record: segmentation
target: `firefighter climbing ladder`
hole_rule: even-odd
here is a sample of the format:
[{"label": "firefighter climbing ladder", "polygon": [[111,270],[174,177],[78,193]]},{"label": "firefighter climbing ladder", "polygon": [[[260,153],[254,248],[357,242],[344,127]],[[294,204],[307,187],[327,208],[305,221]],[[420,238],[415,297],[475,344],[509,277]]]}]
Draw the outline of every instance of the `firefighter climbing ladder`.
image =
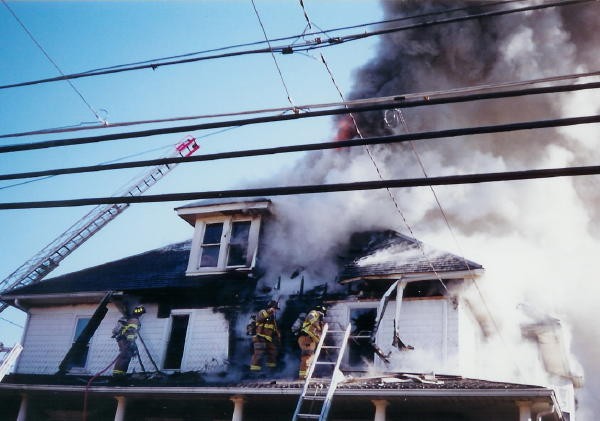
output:
[{"label": "firefighter climbing ladder", "polygon": [[[0,283],[0,292],[6,292],[16,288],[40,282],[45,276],[58,266],[61,261],[92,236],[126,209],[130,204],[98,205],[52,242],[25,263]],[[177,163],[159,165],[153,167],[134,183],[123,191],[116,196],[139,196],[160,180],[175,167]],[[199,148],[194,137],[188,136],[185,140],[178,144],[175,151],[167,157],[186,157],[192,155]],[[0,313],[9,306],[5,303],[0,303]]]},{"label": "firefighter climbing ladder", "polygon": [[[326,421],[334,394],[338,384],[343,377],[339,367],[347,345],[350,334],[351,325],[349,324],[345,330],[329,330],[328,324],[325,324],[323,331],[312,362],[308,370],[306,379],[293,416],[292,421],[311,420]],[[329,373],[326,377],[312,377],[316,370],[322,368]]]}]

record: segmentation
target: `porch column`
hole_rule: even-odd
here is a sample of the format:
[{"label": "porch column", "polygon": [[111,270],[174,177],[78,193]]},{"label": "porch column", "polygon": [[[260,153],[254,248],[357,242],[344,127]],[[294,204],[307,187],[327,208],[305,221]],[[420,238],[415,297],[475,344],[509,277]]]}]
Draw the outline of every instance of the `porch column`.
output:
[{"label": "porch column", "polygon": [[21,395],[21,400],[18,415],[16,419],[16,421],[26,421],[27,415],[28,397],[26,394],[22,394],[24,395]]},{"label": "porch column", "polygon": [[117,406],[115,414],[114,421],[123,421],[125,420],[126,408],[126,403],[127,405],[126,398],[123,396],[116,396],[115,398],[117,401]]},{"label": "porch column", "polygon": [[229,399],[234,403],[234,408],[232,417],[232,421],[243,421],[243,408],[245,401],[242,396],[234,396]]},{"label": "porch column", "polygon": [[374,421],[386,421],[386,409],[389,404],[390,403],[386,400],[376,399],[370,401],[375,405],[375,410]]},{"label": "porch column", "polygon": [[532,420],[531,415],[532,403],[529,401],[516,401],[519,411],[519,421],[530,421]]}]

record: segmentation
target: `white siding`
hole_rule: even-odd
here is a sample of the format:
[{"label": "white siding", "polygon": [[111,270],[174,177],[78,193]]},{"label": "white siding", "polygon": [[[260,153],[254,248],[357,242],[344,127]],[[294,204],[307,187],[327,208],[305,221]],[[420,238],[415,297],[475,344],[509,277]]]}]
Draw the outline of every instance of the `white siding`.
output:
[{"label": "white siding", "polygon": [[[46,308],[31,308],[29,321],[24,336],[24,348],[17,365],[16,373],[47,374],[54,374],[72,344],[77,318],[82,317],[90,317],[96,309],[96,305],[77,305]],[[228,323],[221,313],[214,313],[209,309],[176,311],[176,314],[191,314],[182,365],[182,371],[211,371],[222,369],[228,356],[228,340],[229,332]],[[115,340],[111,338],[111,332],[122,314],[113,306],[109,304],[109,311],[101,323],[90,342],[89,352],[85,369],[90,373],[94,374],[106,369],[105,374],[111,374],[112,362],[119,352]],[[157,305],[146,305],[147,312],[141,319],[140,335],[154,361],[161,369],[170,333],[170,318],[156,318]],[[139,338],[137,342],[144,367],[148,370],[155,370],[142,342]],[[141,372],[141,367],[135,357],[130,364],[129,371]]]},{"label": "white siding", "polygon": [[482,367],[481,358],[481,353],[479,349],[479,345],[483,340],[481,328],[469,307],[465,303],[461,303],[460,308],[460,319],[459,338],[461,346],[460,353],[460,370],[463,375],[475,375],[481,372]]},{"label": "white siding", "polygon": [[[392,345],[394,325],[395,301],[389,303],[378,331],[377,338],[377,344],[386,353],[392,350],[391,365],[386,365],[377,357],[375,367],[381,369],[411,372],[454,372],[458,370],[458,311],[451,302],[445,299],[434,298],[432,299],[404,299],[401,304],[399,326],[401,339],[405,344],[414,346],[414,350],[399,352]],[[328,321],[346,326],[350,321],[350,310],[356,308],[377,307],[378,301],[345,302],[334,305],[329,313]]]},{"label": "white siding", "polygon": [[182,371],[201,371],[205,372],[218,371],[224,368],[228,358],[229,348],[229,327],[228,322],[221,313],[213,312],[212,309],[198,309],[187,311],[178,311],[177,314],[190,314],[183,360],[182,361]]}]

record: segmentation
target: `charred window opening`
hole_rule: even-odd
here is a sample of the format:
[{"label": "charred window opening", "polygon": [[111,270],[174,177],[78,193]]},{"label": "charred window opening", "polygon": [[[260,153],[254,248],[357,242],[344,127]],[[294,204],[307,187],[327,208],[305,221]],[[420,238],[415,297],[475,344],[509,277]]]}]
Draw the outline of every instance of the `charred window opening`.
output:
[{"label": "charred window opening", "polygon": [[219,255],[223,230],[223,223],[213,223],[209,224],[206,224],[204,235],[201,247],[200,267],[214,267],[218,266]]},{"label": "charred window opening", "polygon": [[374,328],[377,312],[376,308],[363,308],[359,309],[352,309],[350,312],[350,318],[352,327],[351,334],[352,338],[349,342],[348,363],[353,367],[363,367],[368,364],[372,364],[374,360],[374,351],[371,342],[371,335]]},{"label": "charred window opening", "polygon": [[228,255],[227,266],[241,266],[246,265],[246,260],[248,250],[249,232],[250,234],[251,221],[242,221],[238,222],[233,222],[231,232]]},{"label": "charred window opening", "polygon": [[[89,341],[85,346],[85,348],[81,350],[81,352],[74,354],[72,362],[72,367],[84,368],[86,364],[89,351]],[[78,318],[76,323],[75,332],[73,338],[73,343],[74,343],[87,325],[91,318]]]},{"label": "charred window opening", "polygon": [[177,370],[181,368],[181,365],[184,351],[188,325],[189,321],[189,315],[173,315],[172,318],[171,329],[163,368]]},{"label": "charred window opening", "polygon": [[[364,299],[372,298],[379,299],[394,281],[388,280],[363,280],[361,281],[349,283],[349,294],[356,295]],[[404,290],[403,296],[406,298],[433,297],[439,297],[445,295],[445,291],[443,285],[439,280],[427,280],[423,281],[418,281],[408,282]],[[447,286],[454,281],[448,280],[443,281]]]}]

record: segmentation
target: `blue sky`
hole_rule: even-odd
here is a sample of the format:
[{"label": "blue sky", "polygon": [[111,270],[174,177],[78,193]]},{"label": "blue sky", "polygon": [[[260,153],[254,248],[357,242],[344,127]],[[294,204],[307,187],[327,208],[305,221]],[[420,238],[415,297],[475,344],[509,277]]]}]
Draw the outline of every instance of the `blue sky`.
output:
[{"label": "blue sky", "polygon": [[[124,1],[6,2],[65,75],[101,67],[204,50],[265,39],[250,1]],[[222,59],[79,79],[71,81],[91,106],[111,123],[238,111],[288,106],[287,97],[271,56],[265,54]],[[135,204],[61,263],[51,276],[73,271],[190,238],[193,229],[174,214],[173,208],[182,203]],[[95,121],[95,116],[66,81],[0,90],[0,134],[78,125]],[[135,160],[162,157],[170,153],[170,148],[188,134],[200,137],[212,132],[194,132],[59,148],[0,154],[0,172],[6,173],[95,164],[111,161],[135,154]],[[89,207],[0,211],[0,276],[2,280],[89,211]],[[153,194],[235,188],[249,180],[267,186],[274,184],[271,176],[290,165],[300,154],[291,154],[179,166],[149,192]],[[111,196],[144,169],[59,176],[15,187],[8,187],[23,180],[0,181],[0,201],[5,202]],[[329,140],[334,132],[331,117],[239,128],[199,140],[204,153]],[[58,72],[2,3],[0,7],[0,85],[58,76]],[[295,105],[338,101],[339,97],[318,57],[319,50],[310,54],[277,55],[278,64]],[[321,30],[381,20],[382,12],[376,1],[341,0],[319,1],[305,0],[306,11],[314,24]],[[254,0],[269,38],[301,34],[307,25],[300,4],[297,0]],[[353,71],[373,56],[374,38],[322,49],[343,93],[351,91]],[[0,314],[0,341],[11,344],[19,340],[25,317],[12,308]],[[69,134],[0,139],[0,145],[106,133],[102,130]]]}]

